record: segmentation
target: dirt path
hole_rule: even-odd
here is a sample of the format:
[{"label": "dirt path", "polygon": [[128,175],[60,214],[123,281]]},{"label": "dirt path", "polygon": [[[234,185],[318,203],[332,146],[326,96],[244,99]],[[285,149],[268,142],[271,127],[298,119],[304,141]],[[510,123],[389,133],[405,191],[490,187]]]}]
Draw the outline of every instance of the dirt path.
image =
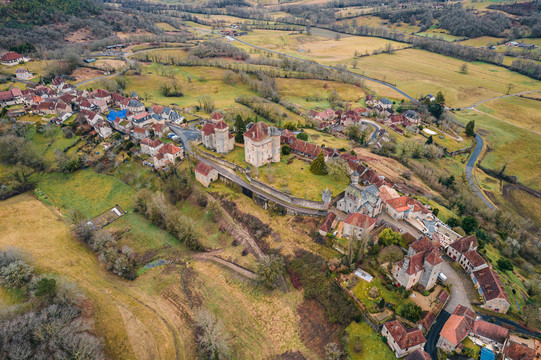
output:
[{"label": "dirt path", "polygon": [[257,280],[257,275],[253,272],[221,258],[216,255],[224,250],[215,250],[211,252],[197,254],[192,257],[196,259],[201,260],[213,261],[222,265],[247,278],[253,280]]}]

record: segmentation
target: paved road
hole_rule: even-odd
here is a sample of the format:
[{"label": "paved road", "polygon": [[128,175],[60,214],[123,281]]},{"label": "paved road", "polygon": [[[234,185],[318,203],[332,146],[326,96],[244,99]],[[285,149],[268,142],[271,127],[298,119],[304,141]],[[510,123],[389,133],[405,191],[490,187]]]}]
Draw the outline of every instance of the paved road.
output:
[{"label": "paved road", "polygon": [[496,208],[486,195],[480,189],[475,181],[473,177],[473,169],[477,160],[480,155],[482,151],[484,142],[482,137],[476,133],[476,145],[466,165],[465,171],[467,180],[470,186],[474,192],[485,204],[485,205],[491,209],[496,209]]},{"label": "paved road", "polygon": [[450,313],[444,310],[443,310],[436,319],[432,327],[426,337],[425,351],[430,355],[432,359],[436,360],[438,359],[436,346],[441,330],[446,322],[450,316]]},{"label": "paved road", "polygon": [[467,292],[463,284],[462,280],[453,267],[445,260],[444,260],[442,264],[441,272],[444,273],[448,280],[447,281],[451,286],[451,295],[450,299],[446,305],[444,310],[451,313],[455,310],[458,305],[461,305],[473,309]]},{"label": "paved road", "polygon": [[380,129],[379,125],[378,124],[374,122],[369,120],[363,119],[360,123],[372,125],[375,129],[371,136],[371,141],[375,141],[377,140],[377,136]]}]

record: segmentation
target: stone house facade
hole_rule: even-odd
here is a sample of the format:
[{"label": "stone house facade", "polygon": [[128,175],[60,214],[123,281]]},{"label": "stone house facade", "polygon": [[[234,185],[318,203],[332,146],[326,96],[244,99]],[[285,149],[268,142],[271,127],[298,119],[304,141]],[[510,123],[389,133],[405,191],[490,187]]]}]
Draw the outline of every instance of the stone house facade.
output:
[{"label": "stone house facade", "polygon": [[399,284],[409,290],[418,283],[420,285],[426,289],[431,289],[436,284],[437,278],[440,272],[443,261],[440,256],[438,251],[431,241],[427,237],[423,237],[416,242],[410,245],[406,257],[402,260],[395,264],[393,271],[393,276]]},{"label": "stone house facade", "polygon": [[416,328],[406,329],[403,324],[396,320],[384,324],[382,328],[382,335],[387,338],[387,343],[397,358],[401,358],[419,349],[423,349],[427,341],[420,330]]},{"label": "stone house facade", "polygon": [[210,166],[200,161],[194,169],[196,180],[200,182],[203,186],[208,187],[210,186],[211,182],[216,181],[218,178],[218,174],[217,170],[216,170]]},{"label": "stone house facade", "polygon": [[257,122],[248,124],[246,133],[244,134],[245,152],[245,161],[254,167],[260,167],[267,164],[281,161],[280,160],[280,138],[281,132],[274,127],[270,127],[263,122]]},{"label": "stone house facade", "polygon": [[225,122],[221,121],[214,123],[209,122],[204,125],[201,130],[201,134],[202,142],[204,147],[210,150],[214,150],[218,153],[222,154],[226,154],[233,150],[235,141],[234,135],[229,133],[229,126]]}]

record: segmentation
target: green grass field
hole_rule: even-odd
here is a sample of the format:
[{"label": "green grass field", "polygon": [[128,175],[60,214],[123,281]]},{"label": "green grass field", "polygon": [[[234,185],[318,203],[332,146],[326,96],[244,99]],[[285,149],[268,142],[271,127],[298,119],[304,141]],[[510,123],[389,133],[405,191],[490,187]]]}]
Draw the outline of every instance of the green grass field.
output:
[{"label": "green grass field", "polygon": [[478,101],[497,96],[507,94],[507,85],[512,82],[515,86],[513,92],[539,89],[541,82],[497,66],[478,62],[468,63],[468,74],[460,74],[460,68],[464,61],[416,49],[408,49],[389,54],[384,54],[366,57],[359,59],[359,70],[350,69],[350,70],[393,83],[413,97],[418,97],[424,94],[442,91],[445,96],[447,105],[454,107],[470,106]]},{"label": "green grass field", "polygon": [[539,135],[489,116],[469,110],[455,113],[457,120],[464,124],[471,120],[475,120],[476,126],[490,147],[490,151],[486,155],[481,165],[499,171],[506,164],[505,174],[512,175],[517,176],[520,182],[535,189],[541,190],[541,170],[538,165],[541,161],[541,139]]},{"label": "green grass field", "polygon": [[519,127],[535,131],[539,134],[541,134],[541,102],[536,100],[528,99],[515,96],[513,97],[503,98],[484,103],[476,108],[482,111],[507,122],[514,124]]},{"label": "green grass field", "polygon": [[26,134],[26,138],[36,145],[39,152],[44,155],[46,161],[53,162],[55,157],[55,150],[61,151],[78,141],[80,137],[74,136],[68,139],[64,135],[60,127],[52,126],[50,132],[46,132],[42,134],[36,132],[36,129],[33,127],[29,129]]},{"label": "green grass field", "polygon": [[349,150],[352,148],[351,143],[349,140],[336,137],[332,135],[321,132],[311,129],[304,129],[304,132],[309,135],[309,142],[314,143],[320,146],[329,147],[337,149],[345,148],[343,149]]},{"label": "green grass field", "polygon": [[134,191],[127,185],[115,177],[97,173],[91,170],[81,170],[72,174],[52,173],[44,174],[41,178],[36,189],[36,193],[41,199],[45,196],[57,207],[64,211],[70,209],[78,209],[84,214],[89,217],[94,217],[118,204],[126,211],[132,210],[132,198]]},{"label": "green grass field", "polygon": [[[364,322],[358,323],[353,321],[346,329],[349,338],[349,342],[346,348],[350,358],[354,360],[392,360],[396,359],[395,355],[385,343],[384,343],[380,334],[376,333]],[[358,336],[362,345],[362,349],[358,354],[354,349],[354,339]]]},{"label": "green grass field", "polygon": [[489,43],[496,44],[501,41],[505,39],[501,38],[487,36],[482,36],[482,37],[467,39],[469,40],[461,41],[460,44],[462,45],[475,46],[473,47],[487,46]]}]

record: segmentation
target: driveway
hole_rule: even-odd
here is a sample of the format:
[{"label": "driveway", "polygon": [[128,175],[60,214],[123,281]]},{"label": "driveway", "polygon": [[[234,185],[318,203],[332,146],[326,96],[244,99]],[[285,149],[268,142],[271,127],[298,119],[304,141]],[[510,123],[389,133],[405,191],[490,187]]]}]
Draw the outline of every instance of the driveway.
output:
[{"label": "driveway", "polygon": [[384,211],[378,216],[378,219],[381,219],[390,224],[396,227],[402,231],[402,233],[409,233],[415,237],[416,238],[420,237],[422,234],[416,229],[415,228],[404,221],[399,221],[394,219],[390,216]]},{"label": "driveway", "polygon": [[451,313],[455,310],[458,305],[461,305],[469,308],[473,310],[470,300],[468,297],[467,292],[460,277],[453,268],[448,262],[444,260],[442,264],[441,271],[447,277],[447,281],[451,286],[451,296],[449,301],[445,307],[444,310]]},{"label": "driveway", "polygon": [[450,317],[450,313],[444,310],[443,310],[436,319],[429,332],[426,337],[425,351],[430,355],[432,359],[436,360],[438,359],[436,346],[441,330],[448,319]]}]

